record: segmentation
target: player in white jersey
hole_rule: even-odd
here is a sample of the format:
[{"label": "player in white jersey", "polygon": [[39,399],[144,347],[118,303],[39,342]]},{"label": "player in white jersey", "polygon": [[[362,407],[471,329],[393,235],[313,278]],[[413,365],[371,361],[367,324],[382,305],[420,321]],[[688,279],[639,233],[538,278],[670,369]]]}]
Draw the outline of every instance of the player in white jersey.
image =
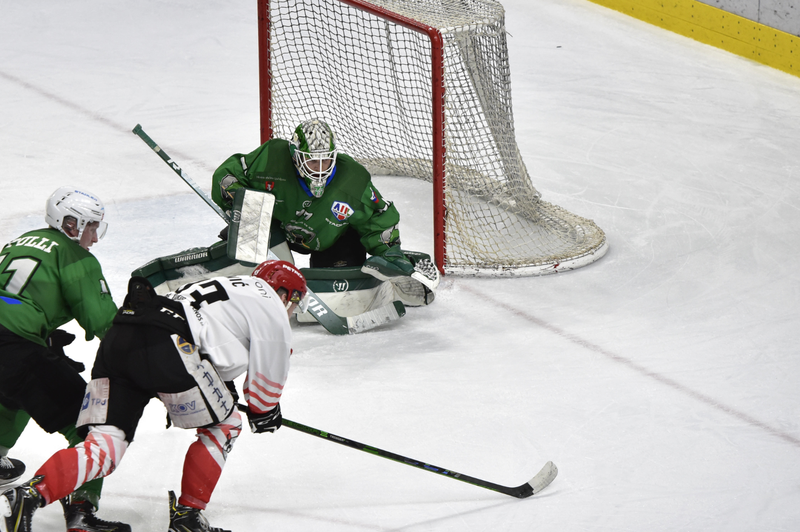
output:
[{"label": "player in white jersey", "polygon": [[273,432],[281,426],[280,398],[287,378],[292,339],[289,317],[305,301],[306,281],[298,269],[287,261],[268,261],[258,266],[251,276],[219,277],[186,285],[164,296],[157,296],[145,278],[132,278],[125,301],[100,346],[77,424],[88,435],[81,445],[55,453],[37,472],[33,479],[0,495],[0,532],[29,532],[35,509],[60,499],[88,480],[103,477],[114,471],[133,440],[138,422],[148,401],[156,396],[166,405],[170,422],[180,428],[196,428],[198,437],[187,452],[184,463],[180,499],[170,490],[170,532],[226,532],[210,526],[201,512],[208,503],[229,453],[243,426],[232,381],[246,372],[244,391],[247,417],[253,432]]}]

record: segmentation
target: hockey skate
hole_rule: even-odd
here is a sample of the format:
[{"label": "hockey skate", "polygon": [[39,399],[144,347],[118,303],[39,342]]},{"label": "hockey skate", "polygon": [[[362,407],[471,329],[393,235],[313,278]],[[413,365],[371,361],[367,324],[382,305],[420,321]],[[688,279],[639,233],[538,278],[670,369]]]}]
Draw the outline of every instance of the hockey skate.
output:
[{"label": "hockey skate", "polygon": [[169,491],[169,498],[170,520],[168,532],[231,532],[231,531],[215,527],[211,527],[204,515],[202,515],[201,510],[179,504],[173,491]]},{"label": "hockey skate", "polygon": [[31,532],[31,524],[33,516],[36,510],[44,505],[44,499],[35,487],[44,477],[38,476],[17,487],[5,491],[0,497],[0,532]]},{"label": "hockey skate", "polygon": [[24,463],[16,459],[9,459],[8,457],[4,456],[0,458],[0,486],[6,485],[14,482],[20,478],[26,469]]},{"label": "hockey skate", "polygon": [[94,506],[89,501],[78,501],[72,502],[69,496],[60,500],[64,513],[67,528],[67,532],[131,532],[131,527],[125,523],[105,521],[99,518],[94,514],[95,510]]}]

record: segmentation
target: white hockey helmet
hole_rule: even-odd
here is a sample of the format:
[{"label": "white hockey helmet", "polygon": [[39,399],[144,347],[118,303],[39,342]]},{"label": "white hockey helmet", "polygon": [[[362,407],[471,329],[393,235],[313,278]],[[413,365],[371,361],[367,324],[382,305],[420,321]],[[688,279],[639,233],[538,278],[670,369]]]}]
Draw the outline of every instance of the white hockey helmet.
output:
[{"label": "white hockey helmet", "polygon": [[[103,221],[105,210],[102,201],[93,194],[70,186],[64,186],[56,190],[48,199],[46,203],[46,210],[45,221],[52,227],[59,230],[73,240],[79,242],[88,223],[97,222],[98,226],[96,232],[98,240],[103,238],[107,229],[107,223]],[[77,236],[72,236],[65,230],[78,231]]]},{"label": "white hockey helmet", "polygon": [[323,195],[325,187],[329,182],[335,171],[337,152],[334,133],[327,123],[318,119],[311,119],[301,123],[295,130],[290,145],[290,151],[297,169],[313,196],[318,198]]}]

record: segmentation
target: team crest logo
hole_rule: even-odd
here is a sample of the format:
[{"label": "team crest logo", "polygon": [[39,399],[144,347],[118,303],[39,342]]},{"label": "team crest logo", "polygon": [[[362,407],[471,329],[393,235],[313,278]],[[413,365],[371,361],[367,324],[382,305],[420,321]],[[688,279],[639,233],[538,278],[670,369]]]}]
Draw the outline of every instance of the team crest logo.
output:
[{"label": "team crest logo", "polygon": [[356,212],[346,203],[337,201],[333,203],[331,210],[338,221],[344,221]]},{"label": "team crest logo", "polygon": [[266,182],[265,183],[265,189],[267,192],[271,192],[274,190],[275,186],[275,182],[273,181],[268,181]]}]

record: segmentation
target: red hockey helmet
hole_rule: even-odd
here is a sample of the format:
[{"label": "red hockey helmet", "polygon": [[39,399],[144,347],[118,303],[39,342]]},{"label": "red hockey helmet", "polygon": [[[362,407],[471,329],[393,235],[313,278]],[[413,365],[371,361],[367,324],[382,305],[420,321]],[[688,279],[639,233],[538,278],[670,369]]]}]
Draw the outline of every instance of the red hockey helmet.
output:
[{"label": "red hockey helmet", "polygon": [[258,265],[253,272],[252,276],[257,277],[265,281],[277,292],[281,289],[285,290],[287,294],[287,309],[291,303],[296,303],[301,312],[305,312],[307,305],[305,296],[307,292],[307,286],[305,278],[298,268],[289,262],[278,260],[268,260]]}]

